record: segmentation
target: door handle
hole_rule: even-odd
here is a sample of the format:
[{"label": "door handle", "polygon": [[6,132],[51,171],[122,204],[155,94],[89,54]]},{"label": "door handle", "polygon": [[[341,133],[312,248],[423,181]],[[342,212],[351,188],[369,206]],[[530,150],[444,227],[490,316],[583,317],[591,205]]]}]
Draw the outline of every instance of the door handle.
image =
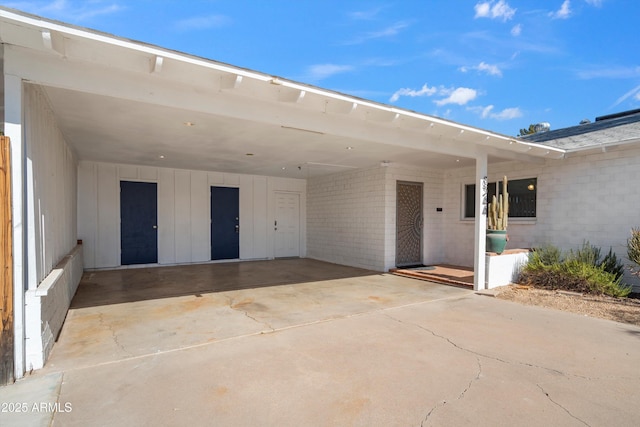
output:
[{"label": "door handle", "polygon": [[152,227],[153,229],[157,229],[159,227],[157,225],[153,225]]}]

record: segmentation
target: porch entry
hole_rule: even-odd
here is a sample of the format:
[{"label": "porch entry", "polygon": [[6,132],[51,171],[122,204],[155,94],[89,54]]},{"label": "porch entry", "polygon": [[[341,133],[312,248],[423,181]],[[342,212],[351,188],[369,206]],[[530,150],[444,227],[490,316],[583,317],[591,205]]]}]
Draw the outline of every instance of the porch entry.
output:
[{"label": "porch entry", "polygon": [[279,193],[275,193],[276,201],[276,205],[274,225],[275,237],[275,245],[274,250],[276,258],[291,257],[296,257],[300,256],[300,195],[296,193]]},{"label": "porch entry", "polygon": [[158,263],[157,232],[157,183],[121,181],[120,186],[121,241],[121,265],[144,264]]},{"label": "porch entry", "polygon": [[423,184],[418,182],[410,182],[398,181],[396,192],[396,266],[403,267],[422,264],[423,208]]},{"label": "porch entry", "polygon": [[239,259],[239,189],[231,187],[221,187],[211,186],[211,260],[234,259]]}]

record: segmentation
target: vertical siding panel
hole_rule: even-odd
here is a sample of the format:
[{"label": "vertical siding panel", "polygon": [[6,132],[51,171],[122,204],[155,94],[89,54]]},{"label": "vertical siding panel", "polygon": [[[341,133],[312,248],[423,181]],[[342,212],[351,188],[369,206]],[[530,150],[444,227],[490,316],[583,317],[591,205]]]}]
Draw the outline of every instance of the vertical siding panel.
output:
[{"label": "vertical siding panel", "polygon": [[174,209],[175,201],[175,188],[174,171],[170,169],[160,169],[158,173],[158,262],[161,264],[171,264],[176,262],[175,239],[175,213]]},{"label": "vertical siding panel", "polygon": [[254,212],[253,201],[253,176],[241,175],[239,183],[240,184],[239,193],[239,210],[240,218],[239,222],[240,230],[239,242],[240,248],[240,259],[250,259],[255,257],[253,249],[254,232],[253,221]]},{"label": "vertical siding panel", "polygon": [[267,245],[268,222],[267,199],[268,195],[267,188],[267,177],[258,176],[253,178],[253,256],[256,258],[268,258]]},{"label": "vertical siding panel", "polygon": [[117,178],[117,171],[115,165],[102,164],[97,165],[98,207],[98,215],[97,248],[96,266],[100,268],[120,266],[120,197],[119,182]]},{"label": "vertical siding panel", "polygon": [[81,162],[78,168],[78,202],[77,206],[78,230],[78,238],[83,240],[83,253],[85,268],[97,268],[96,260],[98,217],[97,182],[97,165],[94,163]]},{"label": "vertical siding panel", "polygon": [[201,262],[210,260],[211,256],[210,245],[210,202],[209,204],[210,194],[207,173],[195,171],[191,173],[191,198],[190,202],[191,206],[191,210],[190,214],[191,218],[191,262]]},{"label": "vertical siding panel", "polygon": [[175,170],[175,246],[176,250],[175,257],[177,263],[182,263],[191,262],[191,202],[190,175],[189,171]]}]

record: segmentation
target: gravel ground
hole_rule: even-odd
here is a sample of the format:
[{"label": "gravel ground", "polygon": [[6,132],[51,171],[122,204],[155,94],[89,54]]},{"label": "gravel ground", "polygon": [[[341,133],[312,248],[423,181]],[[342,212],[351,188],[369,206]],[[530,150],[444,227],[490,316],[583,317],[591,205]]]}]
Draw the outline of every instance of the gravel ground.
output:
[{"label": "gravel ground", "polygon": [[496,297],[502,299],[529,305],[533,305],[562,310],[584,315],[606,319],[640,326],[640,298],[614,298],[605,296],[585,295],[560,291],[553,291],[533,288],[529,286],[515,285],[510,285],[497,289]]}]

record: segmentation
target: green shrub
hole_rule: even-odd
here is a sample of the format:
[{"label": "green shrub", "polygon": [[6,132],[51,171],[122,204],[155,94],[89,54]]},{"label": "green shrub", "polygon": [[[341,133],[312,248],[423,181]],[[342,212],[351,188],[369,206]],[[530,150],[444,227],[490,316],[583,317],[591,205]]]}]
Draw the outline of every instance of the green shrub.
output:
[{"label": "green shrub", "polygon": [[558,263],[562,262],[562,254],[560,249],[552,245],[546,245],[539,248],[535,248],[530,258],[530,263],[532,263],[549,266]]},{"label": "green shrub", "polygon": [[622,261],[618,259],[615,253],[614,254],[611,247],[608,253],[600,264],[604,270],[610,273],[614,274],[616,279],[621,279],[624,273],[624,265]]},{"label": "green shrub", "polygon": [[616,297],[626,297],[631,291],[631,287],[620,283],[620,277],[605,268],[605,263],[615,265],[614,271],[620,264],[611,250],[608,256],[600,263],[600,250],[591,246],[587,242],[577,251],[571,251],[567,257],[563,258],[562,253],[557,247],[549,246],[535,250],[532,254],[528,263],[524,268],[519,279],[521,283],[532,285],[536,287],[556,290],[558,289],[584,293],[604,294]]},{"label": "green shrub", "polygon": [[595,265],[593,266],[599,265],[601,256],[601,252],[599,248],[590,244],[587,240],[581,245],[583,246],[576,251],[570,250],[567,258],[572,259],[586,264]]},{"label": "green shrub", "polygon": [[640,266],[640,228],[632,228],[631,233],[631,237],[627,241],[628,256],[631,261]]}]

